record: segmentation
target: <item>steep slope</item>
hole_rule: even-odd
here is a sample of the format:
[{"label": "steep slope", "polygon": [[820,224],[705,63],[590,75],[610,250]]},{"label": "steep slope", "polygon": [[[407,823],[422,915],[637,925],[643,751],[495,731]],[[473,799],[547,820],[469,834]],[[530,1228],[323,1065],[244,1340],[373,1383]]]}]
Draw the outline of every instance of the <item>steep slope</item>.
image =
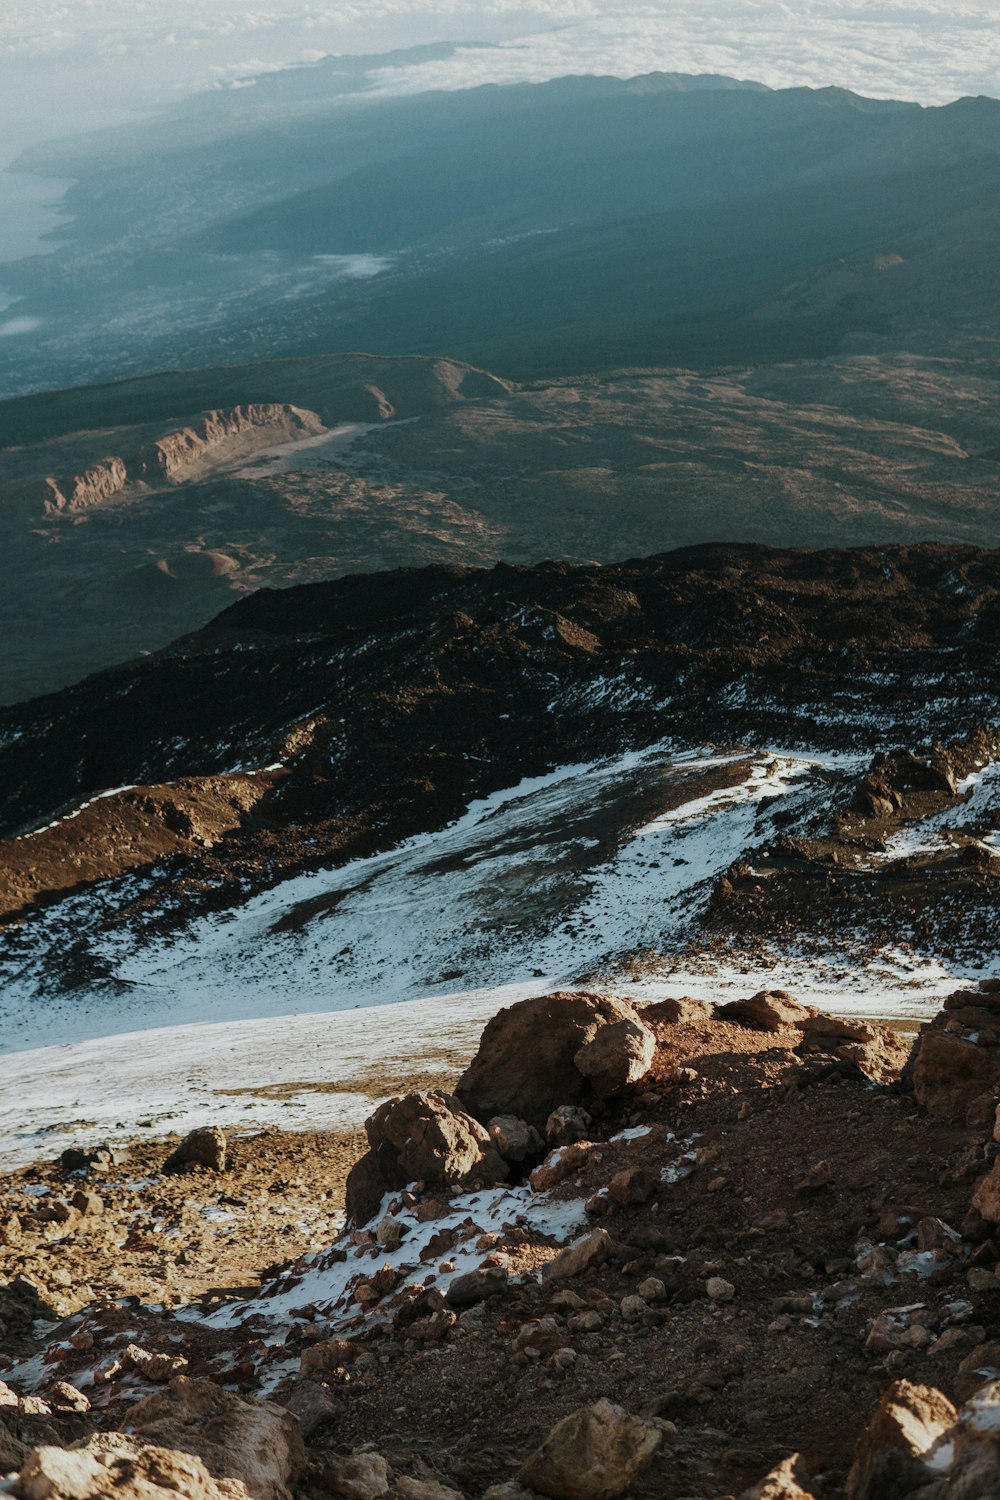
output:
[{"label": "steep slope", "polygon": [[254,595],[170,650],[0,715],[7,1036],[32,1037],[51,997],[65,1031],[324,1008],[510,982],[663,972],[808,970],[832,983],[889,985],[982,971],[998,931],[997,703],[1000,692],[1000,553],[922,546],[819,553],[730,547],[695,549],[612,567],[411,571]]}]

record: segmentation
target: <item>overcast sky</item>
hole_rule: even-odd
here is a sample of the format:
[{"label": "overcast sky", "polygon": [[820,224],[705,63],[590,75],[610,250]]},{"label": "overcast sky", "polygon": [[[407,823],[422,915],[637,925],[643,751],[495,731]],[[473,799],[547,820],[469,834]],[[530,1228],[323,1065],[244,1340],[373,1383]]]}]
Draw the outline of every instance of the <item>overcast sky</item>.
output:
[{"label": "overcast sky", "polygon": [[330,52],[374,51],[432,40],[478,40],[502,44],[498,50],[469,49],[446,66],[381,81],[386,88],[427,83],[455,87],[488,80],[539,79],[571,71],[602,71],[625,75],[649,70],[720,71],[779,85],[839,83],[870,94],[943,102],[965,93],[1000,93],[1000,30],[997,0],[752,0],[664,0],[640,5],[624,0],[388,0],[345,0],[341,3],[270,0],[244,7],[227,0],[0,0],[0,162],[9,161],[24,144],[121,118],[188,91]]}]

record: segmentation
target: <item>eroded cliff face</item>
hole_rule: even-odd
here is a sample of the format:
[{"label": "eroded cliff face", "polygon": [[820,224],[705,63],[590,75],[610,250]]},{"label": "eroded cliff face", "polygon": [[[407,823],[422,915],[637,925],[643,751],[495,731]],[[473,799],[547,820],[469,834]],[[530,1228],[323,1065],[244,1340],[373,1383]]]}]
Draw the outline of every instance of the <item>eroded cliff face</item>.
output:
[{"label": "eroded cliff face", "polygon": [[47,493],[44,505],[45,514],[67,511],[74,512],[99,504],[120,492],[128,482],[128,473],[125,460],[121,457],[111,457],[85,469],[81,474],[66,480],[49,477],[43,482]]},{"label": "eroded cliff face", "polygon": [[243,458],[265,447],[271,447],[324,433],[324,425],[315,413],[289,404],[252,403],[208,411],[190,424],[167,433],[130,454],[110,456],[69,479],[46,477],[43,505],[46,514],[81,512],[102,504],[138,484],[148,488],[200,478],[222,464]]}]

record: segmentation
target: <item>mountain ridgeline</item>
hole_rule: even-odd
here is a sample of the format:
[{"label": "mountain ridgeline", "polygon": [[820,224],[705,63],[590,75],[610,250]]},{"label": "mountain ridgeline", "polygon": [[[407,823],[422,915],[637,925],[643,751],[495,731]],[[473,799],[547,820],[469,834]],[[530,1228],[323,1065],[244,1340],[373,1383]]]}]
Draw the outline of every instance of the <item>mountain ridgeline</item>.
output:
[{"label": "mountain ridgeline", "polygon": [[629,80],[591,77],[391,97],[358,86],[359,73],[322,67],[295,70],[282,84],[195,101],[152,125],[34,149],[22,166],[75,181],[65,203],[71,217],[53,254],[5,269],[5,282],[38,327],[0,352],[0,394],[151,368],[352,349],[455,356],[522,379],[639,366],[711,369],[845,352],[902,349],[940,353],[995,327],[999,103],[982,97],[939,108],[865,99],[840,89],[769,89],[722,78],[653,74]]}]

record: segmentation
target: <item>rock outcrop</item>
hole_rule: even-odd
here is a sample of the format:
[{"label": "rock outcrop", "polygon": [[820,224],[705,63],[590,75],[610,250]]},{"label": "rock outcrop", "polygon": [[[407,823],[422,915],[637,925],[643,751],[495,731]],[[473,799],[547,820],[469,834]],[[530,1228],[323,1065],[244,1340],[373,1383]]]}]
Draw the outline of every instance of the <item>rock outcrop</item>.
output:
[{"label": "rock outcrop", "polygon": [[542,1445],[522,1465],[518,1479],[531,1490],[558,1500],[611,1500],[625,1492],[659,1447],[663,1435],[658,1425],[632,1415],[606,1399],[568,1415],[552,1429]]},{"label": "rock outcrop", "polygon": [[398,1191],[414,1181],[441,1190],[465,1187],[477,1182],[483,1185],[504,1182],[510,1171],[487,1129],[463,1110],[457,1098],[440,1092],[416,1093],[389,1100],[370,1116],[365,1125],[370,1151],[353,1167],[346,1184],[346,1206],[349,1219],[358,1224],[365,1223],[376,1213],[386,1192]]},{"label": "rock outcrop", "polygon": [[217,1127],[204,1127],[191,1131],[168,1157],[164,1163],[163,1170],[169,1173],[200,1167],[217,1172],[225,1171],[227,1161],[227,1141],[224,1132]]},{"label": "rock outcrop", "polygon": [[198,478],[220,463],[237,460],[264,446],[274,446],[323,433],[326,429],[315,413],[287,404],[264,402],[207,411],[187,425],[168,432],[128,454],[108,456],[69,478],[48,477],[44,482],[43,509],[46,514],[76,514],[104,504],[134,486],[157,488]]},{"label": "rock outcrop", "polygon": [[[560,1106],[580,1104],[593,1097],[605,1097],[642,1077],[651,1064],[656,1038],[627,1001],[597,994],[558,992],[522,1001],[499,1012],[485,1027],[476,1057],[456,1085],[456,1096],[470,1113],[485,1123],[495,1116],[512,1114],[543,1132],[551,1114]],[[612,1033],[598,1046],[599,1034],[606,1028]]]},{"label": "rock outcrop", "polygon": [[757,1030],[775,1032],[788,1028],[793,1028],[816,1014],[815,1009],[800,1003],[788,991],[773,989],[761,991],[749,998],[729,1002],[718,1007],[718,1018]]},{"label": "rock outcrop", "polygon": [[69,1450],[54,1446],[38,1447],[30,1454],[15,1480],[14,1493],[20,1500],[182,1500],[250,1500],[246,1487],[237,1480],[214,1478],[203,1461],[191,1453],[143,1444],[120,1433],[94,1438],[83,1448]]},{"label": "rock outcrop", "polygon": [[216,1479],[237,1481],[254,1500],[288,1500],[305,1463],[305,1451],[297,1420],[283,1408],[267,1402],[251,1402],[229,1392],[211,1380],[178,1376],[171,1381],[169,1388],[149,1396],[134,1406],[130,1416],[131,1431],[145,1442],[166,1448],[177,1448],[200,1457]]},{"label": "rock outcrop", "polygon": [[985,1130],[992,1128],[996,1102],[1000,1094],[1000,980],[983,980],[975,990],[960,990],[947,997],[942,1010],[920,1031],[908,1069],[917,1102],[936,1120],[979,1127]]}]

